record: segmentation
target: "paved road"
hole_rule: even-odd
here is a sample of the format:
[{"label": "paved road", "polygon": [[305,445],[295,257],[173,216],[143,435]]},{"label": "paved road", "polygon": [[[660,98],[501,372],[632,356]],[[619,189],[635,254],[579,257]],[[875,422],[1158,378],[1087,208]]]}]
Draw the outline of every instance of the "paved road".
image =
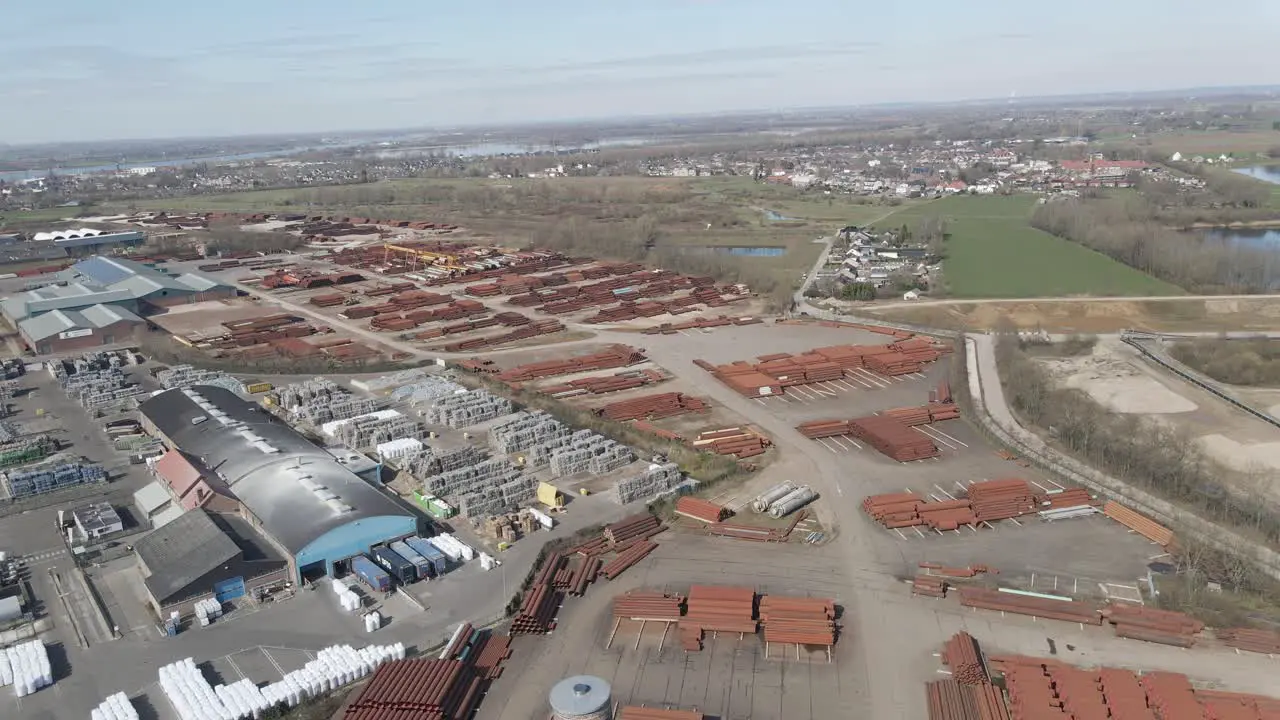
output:
[{"label": "paved road", "polygon": [[879,310],[906,307],[914,307],[936,305],[974,305],[1012,303],[1085,303],[1108,302],[1153,302],[1196,300],[1202,301],[1215,300],[1273,300],[1280,299],[1280,294],[1252,294],[1250,295],[1177,295],[1155,296],[1072,296],[1050,297],[1005,298],[950,299],[943,298],[868,304],[866,308]]}]

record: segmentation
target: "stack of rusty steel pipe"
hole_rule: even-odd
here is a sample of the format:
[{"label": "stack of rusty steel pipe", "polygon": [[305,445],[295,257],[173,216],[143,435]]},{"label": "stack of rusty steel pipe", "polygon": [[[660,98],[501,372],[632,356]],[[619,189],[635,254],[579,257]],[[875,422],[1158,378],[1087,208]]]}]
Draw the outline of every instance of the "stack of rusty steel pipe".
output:
[{"label": "stack of rusty steel pipe", "polygon": [[383,720],[389,717],[411,717],[426,720],[447,720],[470,717],[481,699],[485,680],[476,674],[473,668],[458,660],[408,659],[391,662],[380,666],[368,683],[347,706],[343,717],[347,720]]},{"label": "stack of rusty steel pipe", "polygon": [[729,513],[727,509],[710,501],[690,496],[683,496],[678,498],[675,507],[676,514],[707,524],[717,523],[724,519]]},{"label": "stack of rusty steel pipe", "polygon": [[759,616],[763,631],[763,639],[768,643],[788,643],[806,645],[830,646],[836,643],[835,605],[833,599],[792,597],[771,594],[762,596],[759,605]]},{"label": "stack of rusty steel pipe", "polygon": [[1164,547],[1170,545],[1174,539],[1173,531],[1161,525],[1137,512],[1114,501],[1108,501],[1103,508],[1104,514],[1151,541]]},{"label": "stack of rusty steel pipe", "polygon": [[557,582],[557,587],[564,590],[571,596],[580,597],[584,596],[588,586],[594,581],[602,566],[601,558],[594,556],[583,559],[571,568],[567,568],[559,572],[567,573],[562,586]]},{"label": "stack of rusty steel pipe", "polygon": [[928,571],[932,574],[952,578],[971,578],[981,574],[997,573],[999,572],[985,564],[974,564],[964,567],[948,567],[936,562],[922,561],[918,563],[918,567]]},{"label": "stack of rusty steel pipe", "polygon": [[883,411],[883,415],[893,417],[912,427],[947,420],[959,418],[960,414],[958,407],[953,403],[937,403],[916,407],[897,408]]},{"label": "stack of rusty steel pipe", "polygon": [[[755,594],[753,589],[747,588],[694,585],[690,590],[686,604],[687,610],[680,623],[682,643],[686,650],[701,650],[701,638],[704,631],[718,631],[756,634],[757,628],[754,603]],[[693,648],[695,636],[697,647]]]},{"label": "stack of rusty steel pipe", "polygon": [[1113,624],[1115,636],[1180,647],[1189,647],[1194,644],[1196,635],[1204,629],[1204,623],[1181,612],[1162,610],[1121,602],[1114,602],[1102,610],[1102,615]]},{"label": "stack of rusty steel pipe", "polygon": [[654,591],[634,590],[615,597],[613,605],[613,614],[615,618],[650,621],[677,622],[681,619],[683,597]]},{"label": "stack of rusty steel pipe", "polygon": [[976,525],[978,521],[972,510],[969,499],[960,499],[937,502],[928,502],[916,493],[895,493],[891,494],[869,496],[863,500],[863,509],[873,518],[889,529],[917,526],[927,526],[936,530],[955,530],[962,525]]},{"label": "stack of rusty steel pipe", "polygon": [[952,636],[944,645],[941,657],[943,663],[950,668],[952,678],[965,685],[975,685],[990,680],[977,640],[966,632],[959,632]]},{"label": "stack of rusty steel pipe", "polygon": [[1157,671],[1144,674],[1139,681],[1146,693],[1149,706],[1161,720],[1200,720],[1204,717],[1203,710],[1187,677],[1179,673],[1163,672]]},{"label": "stack of rusty steel pipe", "polygon": [[849,434],[856,438],[864,441],[883,454],[900,462],[905,462],[936,457],[940,452],[929,437],[911,428],[895,418],[887,416],[870,416],[849,420]]},{"label": "stack of rusty steel pipe", "polygon": [[808,514],[808,510],[800,510],[793,515],[791,521],[786,528],[782,529],[761,527],[745,524],[720,522],[707,525],[706,530],[708,534],[724,537],[760,542],[786,542],[796,527]]},{"label": "stack of rusty steel pipe", "polygon": [[610,580],[616,579],[621,573],[635,564],[657,548],[657,543],[642,539],[631,542],[625,549],[620,549],[617,556],[607,564],[602,567],[599,572]]},{"label": "stack of rusty steel pipe", "polygon": [[743,459],[763,454],[772,443],[768,437],[750,427],[735,427],[701,433],[689,443],[694,449],[721,455],[731,455]]},{"label": "stack of rusty steel pipe", "polygon": [[941,598],[945,597],[948,586],[947,582],[943,578],[929,575],[918,575],[913,579],[912,588],[912,593],[919,596]]},{"label": "stack of rusty steel pipe", "polygon": [[963,587],[957,589],[963,606],[1080,623],[1084,624],[1101,625],[1102,618],[1098,608],[1088,603],[1066,599],[1058,599],[1014,593],[976,587]]},{"label": "stack of rusty steel pipe", "polygon": [[646,512],[642,512],[606,526],[603,536],[614,545],[618,545],[627,541],[639,538],[646,539],[661,532],[665,529],[656,516]]},{"label": "stack of rusty steel pipe", "polygon": [[1081,488],[1070,488],[1058,492],[1046,493],[1038,496],[1037,501],[1038,510],[1042,511],[1072,507],[1089,506],[1097,505],[1097,502],[1087,489]]},{"label": "stack of rusty steel pipe", "polygon": [[1249,652],[1268,654],[1280,654],[1280,634],[1275,631],[1251,628],[1228,628],[1215,631],[1215,636],[1225,644],[1231,647]]},{"label": "stack of rusty steel pipe", "polygon": [[538,583],[532,585],[524,595],[520,610],[513,619],[510,631],[512,635],[529,634],[546,634],[555,628],[554,618],[561,604],[561,596],[552,585],[545,583]]},{"label": "stack of rusty steel pipe", "polygon": [[927,708],[929,720],[1009,720],[1009,715],[1002,693],[991,684],[965,685],[953,679],[944,679],[926,683]]},{"label": "stack of rusty steel pipe", "polygon": [[473,667],[477,675],[488,680],[497,679],[501,674],[503,662],[511,656],[510,636],[488,632],[481,636],[472,643],[472,649],[465,661]]},{"label": "stack of rusty steel pipe", "polygon": [[688,413],[709,411],[710,407],[703,399],[676,392],[648,395],[612,403],[593,410],[592,412],[609,420],[619,421],[638,420],[652,420],[680,415]]},{"label": "stack of rusty steel pipe", "polygon": [[588,371],[623,367],[643,362],[647,359],[643,352],[625,345],[615,345],[606,350],[588,355],[578,356],[563,360],[555,360],[532,363],[514,367],[498,373],[496,378],[504,382],[523,382],[540,378]]},{"label": "stack of rusty steel pipe", "polygon": [[991,521],[1012,518],[1031,513],[1036,511],[1036,498],[1028,481],[1017,478],[1008,478],[971,483],[967,492],[975,517],[980,521]]}]

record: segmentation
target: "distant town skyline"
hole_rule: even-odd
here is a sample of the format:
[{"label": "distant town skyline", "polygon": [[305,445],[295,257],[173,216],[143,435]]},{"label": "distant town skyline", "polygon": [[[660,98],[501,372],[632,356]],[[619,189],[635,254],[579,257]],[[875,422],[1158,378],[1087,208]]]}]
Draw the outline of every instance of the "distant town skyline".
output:
[{"label": "distant town skyline", "polygon": [[1271,37],[1280,25],[1280,4],[1263,0],[1224,0],[1215,3],[1079,0],[1069,5],[923,0],[908,4],[866,4],[835,0],[658,0],[636,4],[589,3],[579,0],[438,4],[392,0],[366,5],[317,0],[302,5],[225,0],[216,4],[177,4],[138,0],[119,6],[79,0],[16,1],[0,25],[0,90],[8,108],[0,118],[0,142],[9,143],[331,132],[436,126],[511,124],[630,116],[699,114],[726,111],[949,101],[1280,83]]}]

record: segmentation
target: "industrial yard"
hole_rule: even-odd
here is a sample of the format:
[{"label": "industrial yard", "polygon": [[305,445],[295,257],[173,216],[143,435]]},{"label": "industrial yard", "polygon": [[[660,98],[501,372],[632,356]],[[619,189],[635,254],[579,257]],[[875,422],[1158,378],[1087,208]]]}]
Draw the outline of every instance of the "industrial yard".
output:
[{"label": "industrial yard", "polygon": [[[3,531],[22,588],[13,632],[45,638],[53,690],[25,676],[14,707],[41,718],[65,698],[81,713],[139,708],[146,717],[187,719],[183,697],[224,704],[232,718],[317,697],[368,678],[334,705],[347,720],[375,720],[399,709],[434,718],[538,719],[588,701],[624,719],[907,717],[1037,720],[1035,707],[1067,701],[1036,686],[1059,670],[1024,658],[1049,657],[1069,665],[1183,673],[1196,690],[1263,692],[1280,636],[1155,610],[1153,568],[1173,567],[1177,533],[1125,504],[1076,486],[993,443],[970,417],[954,340],[872,325],[762,317],[748,289],[634,265],[473,242],[455,228],[351,218],[258,219],[279,231],[308,233],[314,253],[158,262],[84,261],[68,269],[75,294],[30,290],[5,306],[31,338],[49,336],[44,313],[61,304],[87,325],[139,314],[130,350],[70,351],[4,368]],[[1158,380],[1108,372],[1113,356],[1055,359],[1062,378],[1127,412],[1188,412],[1153,391]],[[114,312],[73,308],[81,295],[109,305],[131,287],[133,305]],[[180,350],[161,362],[145,354],[160,337]],[[1156,708],[1179,681],[1143,690]],[[404,694],[404,677],[430,687],[421,697]],[[1254,703],[1234,697],[1205,695],[1202,703]],[[981,649],[952,639],[961,630],[980,640]],[[75,673],[86,662],[109,670]]]}]

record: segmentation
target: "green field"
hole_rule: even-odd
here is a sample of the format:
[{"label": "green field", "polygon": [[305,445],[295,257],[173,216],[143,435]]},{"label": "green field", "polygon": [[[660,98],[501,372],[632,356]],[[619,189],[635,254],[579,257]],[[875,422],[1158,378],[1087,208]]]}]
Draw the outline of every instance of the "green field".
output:
[{"label": "green field", "polygon": [[949,296],[965,298],[1019,298],[1077,296],[1130,296],[1183,294],[1180,288],[1145,274],[1079,245],[1032,228],[1027,220],[1037,198],[1029,195],[996,196],[953,196],[913,206],[893,214],[876,225],[882,229],[912,226],[923,217],[936,216],[946,219],[948,236],[943,273]]}]

